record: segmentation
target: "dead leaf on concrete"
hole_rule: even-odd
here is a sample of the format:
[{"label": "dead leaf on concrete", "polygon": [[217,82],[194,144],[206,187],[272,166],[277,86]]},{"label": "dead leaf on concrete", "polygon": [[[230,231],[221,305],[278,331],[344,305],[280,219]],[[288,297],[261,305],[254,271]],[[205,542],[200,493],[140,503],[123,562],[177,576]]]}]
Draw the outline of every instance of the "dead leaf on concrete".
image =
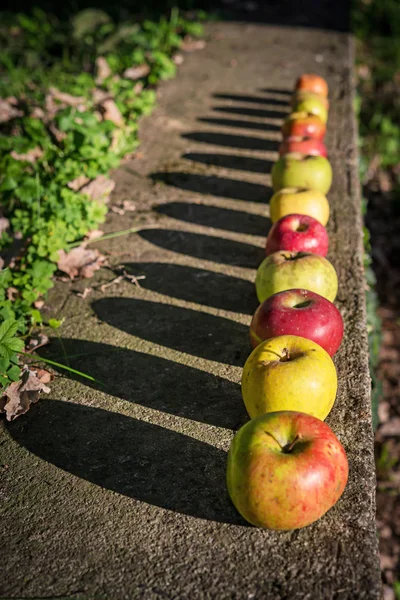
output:
[{"label": "dead leaf on concrete", "polygon": [[203,40],[198,40],[194,39],[189,36],[186,36],[183,41],[181,45],[181,49],[186,52],[191,52],[204,49],[207,43]]},{"label": "dead leaf on concrete", "polygon": [[85,299],[93,290],[93,288],[91,287],[85,287],[83,291],[81,292],[76,292],[76,296],[82,299]]},{"label": "dead leaf on concrete", "polygon": [[32,404],[37,402],[42,392],[49,393],[51,389],[44,385],[50,381],[48,372],[41,369],[36,371],[30,370],[27,367],[22,373],[20,381],[11,383],[6,390],[4,395],[0,400],[0,412],[5,412],[7,421],[12,421],[19,416],[27,412]]},{"label": "dead leaf on concrete", "polygon": [[143,64],[137,66],[131,67],[125,70],[123,74],[123,77],[131,80],[134,81],[147,76],[150,72],[150,68],[148,64]]},{"label": "dead leaf on concrete", "polygon": [[105,57],[101,56],[99,56],[96,60],[95,62],[97,71],[96,84],[101,84],[106,79],[112,75],[112,72],[110,67]]},{"label": "dead leaf on concrete", "polygon": [[84,194],[88,195],[91,200],[106,203],[109,201],[109,197],[111,193],[115,187],[115,180],[110,179],[103,175],[99,176],[82,187],[81,187],[79,191]]},{"label": "dead leaf on concrete", "polygon": [[13,302],[17,299],[19,294],[19,290],[17,288],[13,287],[9,287],[6,292],[7,298],[9,301]]},{"label": "dead leaf on concrete", "polygon": [[15,160],[24,161],[28,162],[32,164],[42,157],[44,153],[42,149],[38,147],[36,147],[23,154],[18,154],[17,152],[13,151],[12,150],[11,155]]},{"label": "dead leaf on concrete", "polygon": [[89,232],[88,233],[85,237],[85,238],[84,242],[96,239],[102,237],[104,234],[105,233],[101,230],[93,230]]},{"label": "dead leaf on concrete", "polygon": [[114,100],[110,99],[106,99],[102,104],[103,111],[103,116],[104,120],[109,120],[119,127],[123,126],[124,122],[121,113],[116,104]]},{"label": "dead leaf on concrete", "polygon": [[101,268],[106,260],[105,256],[100,253],[97,249],[88,249],[83,246],[78,247],[73,249],[68,253],[63,250],[59,251],[59,260],[57,264],[58,269],[68,275],[72,280],[76,277],[89,278],[93,276],[94,272]]},{"label": "dead leaf on concrete", "polygon": [[28,342],[25,347],[25,351],[29,353],[42,347],[48,344],[49,340],[48,336],[41,332],[37,332],[30,336],[30,337]]},{"label": "dead leaf on concrete", "polygon": [[9,121],[17,117],[20,117],[24,115],[23,111],[16,108],[18,105],[18,100],[14,97],[7,97],[9,98],[0,99],[0,123],[4,123]]},{"label": "dead leaf on concrete", "polygon": [[177,53],[173,55],[172,59],[174,63],[178,66],[182,64],[184,61],[184,57],[181,53]]}]

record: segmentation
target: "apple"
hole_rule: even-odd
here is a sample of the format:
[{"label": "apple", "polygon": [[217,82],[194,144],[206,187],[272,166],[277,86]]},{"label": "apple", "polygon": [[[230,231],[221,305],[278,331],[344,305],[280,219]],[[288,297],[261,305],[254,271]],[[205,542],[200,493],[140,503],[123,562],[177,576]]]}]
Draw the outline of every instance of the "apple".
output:
[{"label": "apple", "polygon": [[335,269],[327,259],[316,254],[301,252],[279,251],[266,257],[262,262],[257,271],[255,284],[258,299],[260,303],[274,294],[288,289],[303,288],[317,293],[333,302],[336,296],[338,288],[338,281]]},{"label": "apple", "polygon": [[291,153],[298,153],[307,155],[322,156],[327,157],[327,149],[324,143],[320,140],[305,137],[303,138],[288,138],[282,141],[279,148],[279,152],[280,156]]},{"label": "apple", "polygon": [[320,118],[323,123],[326,124],[328,119],[328,110],[326,106],[326,100],[321,96],[314,94],[305,95],[297,96],[293,99],[293,110],[295,113],[300,112],[305,112],[309,114],[314,115]]},{"label": "apple", "polygon": [[332,357],[339,348],[343,337],[344,327],[343,320],[339,311],[332,302],[316,293],[303,289],[289,289],[273,295],[259,305],[253,316],[250,327],[250,337],[251,343],[254,348],[264,340],[283,335],[297,335],[309,339],[318,344]]},{"label": "apple", "polygon": [[326,125],[318,116],[307,114],[309,113],[302,111],[304,112],[295,112],[290,114],[288,118],[284,122],[281,130],[284,138],[299,137],[308,137],[321,140],[324,138],[326,131]]},{"label": "apple", "polygon": [[303,412],[324,420],[329,413],[335,401],[337,389],[337,378],[336,369],[331,357],[323,348],[313,341],[296,335],[283,335],[264,340],[252,351],[243,368],[241,387],[243,400],[247,411],[251,418],[257,417],[265,413],[287,410],[291,410]]},{"label": "apple", "polygon": [[244,519],[254,526],[277,530],[294,530],[308,525],[319,519],[338,501],[344,490],[348,477],[348,463],[345,451],[339,440],[326,423],[309,415],[292,411],[283,411],[265,414],[248,422],[240,428],[233,439],[228,453],[227,470],[227,489],[233,504]]},{"label": "apple", "polygon": [[307,100],[316,99],[322,104],[327,111],[329,110],[329,103],[328,98],[320,94],[319,94],[305,90],[297,90],[293,95],[291,99],[291,107],[294,111],[296,105],[301,101]]},{"label": "apple", "polygon": [[304,74],[300,77],[299,77],[295,85],[295,91],[306,91],[326,97],[328,96],[328,86],[326,81],[321,77],[315,74]]},{"label": "apple", "polygon": [[311,216],[299,214],[291,214],[283,217],[273,225],[269,233],[266,244],[266,254],[268,255],[280,250],[284,250],[315,253],[322,256],[326,256],[328,251],[329,241],[327,232],[324,226],[318,221]]},{"label": "apple", "polygon": [[291,153],[284,156],[280,157],[271,170],[273,188],[275,192],[286,187],[299,187],[316,190],[321,192],[326,195],[330,189],[332,182],[332,169],[328,160],[322,156],[314,156],[304,155],[297,153]]},{"label": "apple", "polygon": [[325,226],[328,222],[330,210],[328,201],[325,195],[318,191],[301,188],[291,188],[287,187],[280,190],[272,196],[269,204],[270,212],[270,218],[273,224],[284,216],[291,214],[303,214],[311,216]]}]

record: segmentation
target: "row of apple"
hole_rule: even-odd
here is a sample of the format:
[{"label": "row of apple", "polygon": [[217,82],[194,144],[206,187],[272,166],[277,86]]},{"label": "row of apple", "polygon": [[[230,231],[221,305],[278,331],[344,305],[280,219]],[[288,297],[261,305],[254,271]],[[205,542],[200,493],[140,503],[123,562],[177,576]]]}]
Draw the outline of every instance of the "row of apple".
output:
[{"label": "row of apple", "polygon": [[326,196],[332,184],[332,171],[324,142],[328,112],[328,88],[325,80],[316,75],[302,75],[297,82],[292,100],[292,112],[282,127],[283,140],[280,149],[280,157],[272,169],[272,182],[275,193],[270,202],[270,217],[273,224],[266,242],[266,257],[258,268],[255,285],[260,304],[253,317],[250,328],[250,338],[254,349],[245,364],[242,377],[242,397],[251,420],[235,434],[228,456],[227,477],[228,492],[236,508],[247,521],[257,526],[280,530],[296,529],[316,521],[336,503],[345,488],[348,476],[348,461],[342,445],[324,420],[334,404],[337,390],[337,372],[331,357],[339,348],[344,332],[342,316],[334,304],[338,288],[337,272],[326,257],[329,243],[325,226],[329,217],[329,204]]}]

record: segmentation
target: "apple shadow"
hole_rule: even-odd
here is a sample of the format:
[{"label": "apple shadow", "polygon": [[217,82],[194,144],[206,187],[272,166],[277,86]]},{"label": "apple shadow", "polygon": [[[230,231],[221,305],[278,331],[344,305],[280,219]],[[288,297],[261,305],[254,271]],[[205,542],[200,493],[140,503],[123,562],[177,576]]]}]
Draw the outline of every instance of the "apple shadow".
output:
[{"label": "apple shadow", "polygon": [[142,288],[154,291],[173,298],[177,298],[207,306],[239,313],[252,315],[258,306],[254,283],[221,273],[170,263],[156,263],[146,262],[144,263],[127,263],[124,268],[134,276],[146,276],[140,283]]},{"label": "apple shadow", "polygon": [[[272,110],[252,108],[247,107],[225,106],[216,106],[212,109],[217,112],[228,113],[236,115],[241,115],[250,117],[263,118],[270,118],[278,120],[282,120],[286,118],[290,111],[289,106],[287,111],[279,110]],[[266,129],[271,128],[271,124],[266,124]],[[276,127],[280,130],[280,126],[277,123]],[[275,130],[275,125],[272,125],[273,129],[269,130]]]},{"label": "apple shadow", "polygon": [[271,226],[271,222],[269,218],[246,212],[227,209],[208,205],[184,202],[173,202],[158,205],[153,209],[157,212],[172,218],[213,228],[259,236],[266,236]]},{"label": "apple shadow", "polygon": [[212,165],[226,169],[230,169],[246,171],[256,173],[265,174],[269,173],[273,166],[274,162],[266,159],[264,159],[242,155],[237,155],[217,153],[199,153],[191,152],[183,155],[182,158],[188,160],[202,164],[208,165]]},{"label": "apple shadow", "polygon": [[174,349],[180,352],[225,364],[243,366],[251,349],[248,340],[248,327],[235,321],[190,309],[134,298],[110,297],[94,301],[92,307],[99,319],[120,330],[145,340]]},{"label": "apple shadow", "polygon": [[[217,132],[207,132],[201,131],[182,134],[182,138],[199,143],[206,143],[212,145],[258,151],[277,151],[279,146],[279,142],[275,140],[271,140],[259,137],[245,136],[241,136],[233,134],[228,134]],[[280,126],[267,126],[262,125],[262,129],[266,130],[267,127],[272,131],[280,131]],[[251,122],[242,121],[240,123],[247,124],[242,127],[251,128]],[[235,126],[237,122],[233,122],[231,126]]]},{"label": "apple shadow", "polygon": [[7,424],[8,431],[16,442],[38,457],[63,470],[100,487],[161,508],[203,519],[238,525],[246,525],[231,503],[226,488],[226,453],[206,443],[159,426],[105,410],[52,399],[41,399],[24,417]]},{"label": "apple shadow", "polygon": [[[199,122],[217,126],[238,128],[252,130],[258,130],[262,132],[279,132],[281,129],[281,125],[275,124],[269,124],[257,121],[251,121],[234,119],[211,117],[201,117],[197,118],[198,123]],[[276,142],[276,148],[279,146]]]},{"label": "apple shadow", "polygon": [[262,104],[267,104],[273,106],[283,107],[287,107],[287,101],[285,100],[273,99],[275,98],[269,99],[261,96],[241,95],[237,94],[221,93],[214,93],[213,98],[221,100],[226,100],[240,102]]},{"label": "apple shadow", "polygon": [[170,171],[164,172],[155,172],[150,175],[154,183],[160,182],[184,190],[201,194],[232,199],[237,200],[261,203],[267,203],[272,195],[272,189],[268,186],[250,182],[211,175],[202,175],[184,172]]},{"label": "apple shadow", "polygon": [[264,248],[242,242],[196,233],[178,230],[158,229],[147,229],[139,232],[138,235],[155,245],[171,251],[201,259],[203,259],[222,264],[255,269],[262,261],[265,257],[265,252]]},{"label": "apple shadow", "polygon": [[[55,367],[59,374],[66,378],[76,380],[89,387],[142,406],[165,413],[218,427],[234,430],[238,429],[248,418],[241,396],[239,384],[233,382],[190,366],[180,364],[161,357],[107,344],[67,338],[51,338],[51,344],[40,351],[40,355],[62,364],[66,363],[65,355],[68,357],[68,366],[94,378],[95,382],[63,369]],[[252,350],[248,343],[248,351]]]}]

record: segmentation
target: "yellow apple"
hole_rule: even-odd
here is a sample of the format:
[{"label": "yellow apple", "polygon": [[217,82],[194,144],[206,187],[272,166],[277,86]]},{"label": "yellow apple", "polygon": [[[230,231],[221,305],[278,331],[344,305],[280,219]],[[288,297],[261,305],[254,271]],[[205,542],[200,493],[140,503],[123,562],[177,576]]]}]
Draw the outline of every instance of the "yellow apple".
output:
[{"label": "yellow apple", "polygon": [[272,253],[263,260],[257,271],[255,284],[257,296],[260,303],[274,294],[285,290],[302,288],[316,293],[332,302],[335,300],[338,288],[338,281],[336,272],[332,264],[325,258],[316,254],[303,252],[295,252],[283,250]]},{"label": "yellow apple", "polygon": [[251,418],[257,417],[267,413],[278,411],[297,411],[309,414],[322,420],[326,418],[330,411],[335,400],[337,389],[337,376],[334,364],[328,353],[320,346],[314,342],[302,337],[290,335],[285,335],[269,339],[263,342],[255,348],[245,363],[242,376],[242,395],[247,411]]},{"label": "yellow apple", "polygon": [[310,216],[318,220],[324,227],[328,222],[330,210],[328,201],[325,195],[318,191],[314,190],[294,187],[294,188],[287,187],[280,190],[271,197],[270,204],[270,218],[273,224],[284,216],[291,214],[302,214]]}]

